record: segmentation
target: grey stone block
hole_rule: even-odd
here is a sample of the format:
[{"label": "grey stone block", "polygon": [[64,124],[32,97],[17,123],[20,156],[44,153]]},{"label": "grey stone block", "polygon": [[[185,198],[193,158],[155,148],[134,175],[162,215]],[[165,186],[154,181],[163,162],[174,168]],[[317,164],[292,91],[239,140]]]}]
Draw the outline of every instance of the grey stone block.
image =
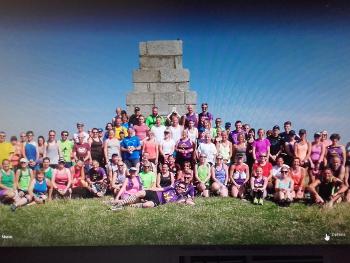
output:
[{"label": "grey stone block", "polygon": [[149,90],[150,83],[134,83],[134,92],[148,92]]},{"label": "grey stone block", "polygon": [[197,100],[197,93],[194,91],[187,91],[189,92],[185,92],[185,104],[196,104]]},{"label": "grey stone block", "polygon": [[165,92],[176,92],[178,84],[176,83],[150,83],[150,89],[149,87],[150,92],[162,93]]},{"label": "grey stone block", "polygon": [[141,56],[144,55],[148,54],[147,53],[147,43],[145,42],[140,42],[139,45],[139,52]]},{"label": "grey stone block", "polygon": [[166,102],[168,104],[184,104],[185,100],[185,96],[184,92],[168,92],[166,93],[155,93],[154,98],[155,104],[162,102]]},{"label": "grey stone block", "polygon": [[[185,114],[186,112],[187,114],[187,105],[181,104],[169,104],[168,109],[168,114],[172,111],[173,107],[176,107],[176,110],[181,116]],[[194,110],[195,112],[196,110],[196,105],[192,105]]]},{"label": "grey stone block", "polygon": [[188,69],[160,69],[160,82],[188,82],[189,80],[190,74]]},{"label": "grey stone block", "polygon": [[183,92],[188,90],[189,88],[189,82],[179,82],[181,83],[177,83],[177,91],[181,91]]},{"label": "grey stone block", "polygon": [[176,56],[174,57],[175,63],[175,68],[178,69],[182,69],[183,67],[182,56]]},{"label": "grey stone block", "polygon": [[160,80],[160,74],[159,70],[134,70],[133,73],[133,82],[141,82],[145,83],[150,82],[159,82]]},{"label": "grey stone block", "polygon": [[173,40],[171,41],[148,41],[147,44],[147,55],[182,55],[182,41],[180,40]]},{"label": "grey stone block", "polygon": [[131,105],[127,105],[127,112],[129,116],[133,114],[134,114],[134,108],[137,106],[140,108],[141,114],[145,116],[146,117],[151,114],[153,105]]},{"label": "grey stone block", "polygon": [[154,102],[154,95],[153,93],[141,92],[131,92],[133,93],[129,93],[127,96],[126,104],[129,105],[136,105],[153,104]]},{"label": "grey stone block", "polygon": [[173,56],[141,56],[140,59],[140,68],[143,69],[156,69],[167,68],[171,68],[175,69],[175,57]]}]

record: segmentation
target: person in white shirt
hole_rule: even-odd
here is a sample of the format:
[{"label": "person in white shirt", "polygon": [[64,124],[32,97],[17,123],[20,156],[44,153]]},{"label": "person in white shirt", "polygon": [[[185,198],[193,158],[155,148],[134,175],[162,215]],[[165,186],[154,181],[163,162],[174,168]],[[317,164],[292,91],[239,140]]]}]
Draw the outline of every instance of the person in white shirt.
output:
[{"label": "person in white shirt", "polygon": [[211,137],[209,133],[206,133],[204,138],[205,138],[204,142],[199,144],[198,149],[198,154],[204,154],[207,156],[207,160],[211,165],[215,163],[215,159],[217,154],[217,150],[214,143],[211,142]]},{"label": "person in white shirt", "polygon": [[180,139],[182,134],[183,128],[183,126],[179,124],[179,118],[175,115],[173,115],[172,118],[172,125],[170,127],[171,135],[173,140],[176,142]]},{"label": "person in white shirt", "polygon": [[162,119],[159,115],[156,119],[156,122],[154,126],[152,126],[151,130],[154,134],[157,142],[160,145],[164,138],[164,132],[166,128],[162,123],[161,124]]},{"label": "person in white shirt", "polygon": [[278,156],[276,159],[276,165],[273,166],[272,170],[272,174],[273,178],[279,178],[281,175],[281,168],[283,167],[287,167],[289,169],[290,167],[288,165],[284,164],[284,160],[282,156]]},{"label": "person in white shirt", "polygon": [[73,138],[75,143],[79,143],[79,138],[78,140],[79,135],[81,135],[85,138],[83,138],[83,143],[88,143],[88,141],[89,137],[90,137],[88,133],[84,131],[84,123],[80,122],[78,122],[77,125],[77,131],[78,129],[77,133],[75,133],[73,134]]}]

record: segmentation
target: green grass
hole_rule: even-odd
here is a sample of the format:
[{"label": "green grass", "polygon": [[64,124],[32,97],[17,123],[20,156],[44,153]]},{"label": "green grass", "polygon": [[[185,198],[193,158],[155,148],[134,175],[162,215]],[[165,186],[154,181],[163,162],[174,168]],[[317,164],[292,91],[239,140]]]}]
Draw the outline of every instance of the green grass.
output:
[{"label": "green grass", "polygon": [[[271,202],[265,201],[264,206],[255,206],[250,203],[230,198],[196,198],[196,206],[190,207],[177,204],[170,204],[151,209],[139,209],[129,208],[116,212],[112,212],[98,199],[70,200],[72,201],[58,200],[44,205],[19,208],[15,213],[11,212],[8,206],[0,205],[0,212],[0,246],[29,246],[120,245],[182,245],[189,244],[193,245],[226,244],[244,245],[301,244],[350,244],[350,204],[342,203],[331,209],[324,209],[314,206],[306,206],[302,204],[293,204],[288,208],[282,208]],[[326,233],[343,233],[345,237],[332,237],[328,243],[323,239]],[[1,235],[11,235],[13,239],[3,239]]]}]

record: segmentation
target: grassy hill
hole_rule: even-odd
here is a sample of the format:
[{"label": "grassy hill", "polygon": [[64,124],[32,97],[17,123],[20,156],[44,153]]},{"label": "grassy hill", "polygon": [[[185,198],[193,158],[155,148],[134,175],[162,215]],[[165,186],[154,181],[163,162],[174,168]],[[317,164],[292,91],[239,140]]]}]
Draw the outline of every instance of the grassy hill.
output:
[{"label": "grassy hill", "polygon": [[[325,209],[314,206],[307,206],[303,204],[293,204],[288,208],[282,208],[271,202],[266,201],[264,206],[255,206],[250,203],[230,198],[212,198],[208,199],[198,198],[194,207],[189,207],[177,204],[171,204],[151,209],[142,209],[128,208],[122,211],[112,212],[98,199],[86,199],[66,201],[62,200],[53,201],[44,205],[19,208],[16,212],[11,212],[8,206],[0,205],[0,246],[49,246],[100,245],[168,245],[233,244],[237,245],[300,244],[350,244],[350,204],[341,203],[332,209]],[[325,233],[332,234],[329,242],[324,241]],[[1,235],[12,236],[12,238],[2,238]]]}]

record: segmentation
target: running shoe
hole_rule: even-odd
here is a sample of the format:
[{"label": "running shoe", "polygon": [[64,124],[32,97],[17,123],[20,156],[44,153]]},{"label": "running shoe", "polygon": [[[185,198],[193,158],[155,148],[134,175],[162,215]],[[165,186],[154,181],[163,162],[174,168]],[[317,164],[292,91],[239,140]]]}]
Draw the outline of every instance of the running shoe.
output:
[{"label": "running shoe", "polygon": [[254,204],[258,204],[259,202],[257,198],[254,198],[253,202]]},{"label": "running shoe", "polygon": [[258,201],[259,206],[260,205],[263,205],[263,199],[261,197]]},{"label": "running shoe", "polygon": [[113,211],[119,211],[123,210],[123,206],[119,205],[115,205],[111,207],[110,210]]},{"label": "running shoe", "polygon": [[14,204],[11,204],[10,208],[12,212],[15,212],[17,208],[18,207]]}]

